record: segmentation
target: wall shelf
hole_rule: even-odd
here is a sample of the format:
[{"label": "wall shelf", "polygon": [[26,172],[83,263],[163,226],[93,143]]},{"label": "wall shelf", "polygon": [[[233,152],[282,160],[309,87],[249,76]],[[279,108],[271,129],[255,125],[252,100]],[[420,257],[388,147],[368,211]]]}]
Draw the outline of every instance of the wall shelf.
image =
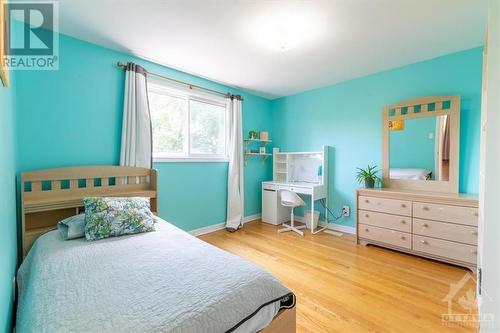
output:
[{"label": "wall shelf", "polygon": [[252,152],[250,147],[252,144],[256,144],[255,146],[264,147],[268,144],[272,142],[272,140],[250,139],[249,137],[248,139],[244,139],[244,155],[245,165],[246,165],[248,160],[252,157],[261,157],[263,162],[269,157],[273,155],[269,153]]},{"label": "wall shelf", "polygon": [[245,142],[260,142],[265,144],[273,142],[271,141],[273,140],[268,140],[254,139],[244,139]]},{"label": "wall shelf", "polygon": [[245,153],[245,155],[260,156],[270,156],[273,154],[267,153],[263,154],[259,153],[255,153],[247,152],[249,153]]},{"label": "wall shelf", "polygon": [[248,159],[254,156],[258,156],[262,157],[262,162],[263,162],[270,156],[272,156],[272,154],[268,153],[263,154],[259,153],[253,153],[247,152],[249,153],[244,153],[245,164],[247,163]]}]

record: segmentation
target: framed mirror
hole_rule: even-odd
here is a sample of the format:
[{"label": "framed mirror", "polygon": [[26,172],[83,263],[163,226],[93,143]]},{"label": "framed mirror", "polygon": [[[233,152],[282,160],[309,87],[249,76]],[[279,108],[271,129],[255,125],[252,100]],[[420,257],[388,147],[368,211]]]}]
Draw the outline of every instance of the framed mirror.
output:
[{"label": "framed mirror", "polygon": [[389,105],[383,108],[383,163],[382,167],[384,187],[402,189],[454,193],[458,193],[458,172],[460,129],[460,96],[434,96],[413,99]]}]

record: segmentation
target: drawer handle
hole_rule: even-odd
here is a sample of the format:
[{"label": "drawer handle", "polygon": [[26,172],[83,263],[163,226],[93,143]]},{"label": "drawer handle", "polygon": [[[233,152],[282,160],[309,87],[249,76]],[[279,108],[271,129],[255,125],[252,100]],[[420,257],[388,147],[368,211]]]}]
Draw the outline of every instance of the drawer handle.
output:
[{"label": "drawer handle", "polygon": [[422,240],[421,243],[423,244],[427,244],[429,243],[425,240]]},{"label": "drawer handle", "polygon": [[424,223],[422,226],[422,227],[427,228],[428,226],[428,224]]},{"label": "drawer handle", "polygon": [[401,224],[406,224],[406,221],[405,220],[401,220]]},{"label": "drawer handle", "polygon": [[478,212],[476,211],[474,211],[471,213],[472,215],[477,217],[478,216]]},{"label": "drawer handle", "polygon": [[422,208],[422,209],[426,211],[429,211],[430,210],[429,207],[425,206]]},{"label": "drawer handle", "polygon": [[404,236],[399,237],[402,239],[400,240],[406,240],[406,237]]},{"label": "drawer handle", "polygon": [[404,204],[401,204],[402,209],[403,208],[406,208],[406,204],[402,203]]},{"label": "drawer handle", "polygon": [[368,203],[371,202],[367,199],[365,199],[365,203]]},{"label": "drawer handle", "polygon": [[366,230],[364,231],[369,232],[369,229],[367,228],[364,229]]},{"label": "drawer handle", "polygon": [[477,250],[476,249],[472,249],[470,252],[473,254],[477,254]]},{"label": "drawer handle", "polygon": [[365,214],[365,217],[368,218],[369,218],[369,214]]},{"label": "drawer handle", "polygon": [[474,230],[470,232],[472,233],[470,234],[474,235],[478,235],[478,231],[476,230]]}]

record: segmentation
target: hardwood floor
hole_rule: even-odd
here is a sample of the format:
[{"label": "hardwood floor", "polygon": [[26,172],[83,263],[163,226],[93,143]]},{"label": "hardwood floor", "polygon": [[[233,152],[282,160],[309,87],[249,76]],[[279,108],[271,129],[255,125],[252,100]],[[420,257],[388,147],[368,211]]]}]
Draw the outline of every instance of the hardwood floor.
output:
[{"label": "hardwood floor", "polygon": [[[315,235],[307,233],[303,238],[292,233],[277,234],[277,227],[257,221],[245,224],[244,228],[235,233],[230,233],[224,230],[200,236],[205,241],[255,263],[271,272],[297,295],[297,332],[465,332],[477,332],[476,325],[443,324],[442,315],[448,313],[448,303],[444,300],[450,289],[450,284],[457,283],[468,274],[467,270],[441,263],[372,246],[356,245],[352,234],[339,237],[323,233]],[[453,296],[452,309],[454,314],[476,314],[475,301],[475,283],[472,279],[468,279],[457,295]]]}]

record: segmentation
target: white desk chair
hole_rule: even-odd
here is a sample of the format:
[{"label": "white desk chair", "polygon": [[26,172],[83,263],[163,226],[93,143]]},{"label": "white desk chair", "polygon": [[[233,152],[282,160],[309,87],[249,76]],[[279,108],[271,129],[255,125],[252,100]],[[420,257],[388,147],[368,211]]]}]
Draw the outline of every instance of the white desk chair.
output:
[{"label": "white desk chair", "polygon": [[278,234],[279,233],[290,231],[292,231],[302,236],[305,234],[298,229],[304,229],[305,227],[304,225],[300,226],[294,226],[294,207],[304,206],[305,202],[295,193],[290,191],[286,191],[281,191],[281,205],[291,208],[291,218],[290,225],[283,223],[284,228],[278,230]]}]

